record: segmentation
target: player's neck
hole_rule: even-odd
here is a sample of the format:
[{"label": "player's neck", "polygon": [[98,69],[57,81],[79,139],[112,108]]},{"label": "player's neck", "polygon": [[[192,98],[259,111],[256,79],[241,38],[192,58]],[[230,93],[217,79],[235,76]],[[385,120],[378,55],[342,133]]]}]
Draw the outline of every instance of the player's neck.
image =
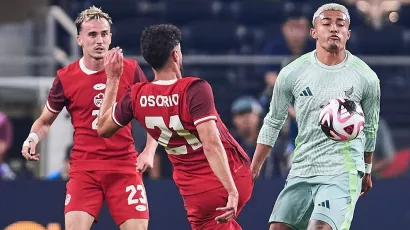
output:
[{"label": "player's neck", "polygon": [[172,71],[167,71],[163,70],[165,71],[154,71],[156,81],[157,80],[165,81],[168,80],[173,80],[178,79],[176,73]]},{"label": "player's neck", "polygon": [[103,69],[104,69],[104,63],[103,59],[95,59],[87,56],[83,56],[83,63],[86,68],[93,71],[99,71]]},{"label": "player's neck", "polygon": [[323,64],[330,66],[336,65],[341,63],[345,60],[346,56],[346,50],[344,49],[342,49],[336,52],[327,52],[329,51],[322,49],[324,48],[317,48],[316,50],[316,54],[317,60],[321,62]]}]

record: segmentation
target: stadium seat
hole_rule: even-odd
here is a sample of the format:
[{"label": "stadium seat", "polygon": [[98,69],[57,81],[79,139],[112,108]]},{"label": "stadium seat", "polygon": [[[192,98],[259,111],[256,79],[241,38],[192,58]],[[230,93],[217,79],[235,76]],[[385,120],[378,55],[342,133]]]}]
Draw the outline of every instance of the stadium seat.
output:
[{"label": "stadium seat", "polygon": [[183,25],[196,20],[201,20],[212,19],[216,18],[218,13],[220,9],[218,6],[218,2],[213,1],[199,0],[194,1],[190,0],[174,0],[172,1],[165,1],[165,5],[166,9],[165,18],[166,16],[168,22],[179,25]]},{"label": "stadium seat", "polygon": [[246,28],[242,27],[234,22],[214,21],[210,20],[208,21],[199,21],[193,22],[183,27],[183,44],[185,48],[198,50],[202,53],[206,54],[211,53],[237,53],[240,48],[241,41],[242,37],[246,32]]},{"label": "stadium seat", "polygon": [[116,1],[108,0],[90,0],[87,2],[91,5],[89,6],[94,5],[97,7],[101,7],[101,9],[105,11],[110,14],[110,15],[113,19],[113,22],[120,20],[126,19],[130,17],[135,17],[137,13],[137,1],[135,0],[114,0]]},{"label": "stadium seat", "polygon": [[404,31],[402,27],[398,26],[389,26],[385,27],[381,30],[377,30],[366,26],[360,26],[352,29],[351,41],[349,41],[350,47],[351,50],[358,54],[377,55],[402,55],[405,51],[405,43],[403,31]]},{"label": "stadium seat", "polygon": [[140,37],[144,29],[149,26],[155,24],[163,23],[163,21],[159,19],[153,18],[131,18],[115,22],[112,27],[113,36],[112,41],[112,46],[121,46],[124,50],[125,55],[136,54],[140,54]]},{"label": "stadium seat", "polygon": [[253,25],[270,22],[270,23],[283,21],[284,15],[284,9],[282,3],[277,3],[266,1],[253,1],[248,0],[244,1],[234,2],[230,5],[230,10],[233,18],[242,24]]}]

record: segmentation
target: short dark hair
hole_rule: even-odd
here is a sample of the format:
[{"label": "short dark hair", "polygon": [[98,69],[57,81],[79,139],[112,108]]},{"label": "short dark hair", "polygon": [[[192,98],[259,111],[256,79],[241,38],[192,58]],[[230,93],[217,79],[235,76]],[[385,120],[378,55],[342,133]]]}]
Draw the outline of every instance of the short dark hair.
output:
[{"label": "short dark hair", "polygon": [[182,34],[179,28],[173,25],[169,24],[159,24],[150,26],[143,31],[140,41],[141,45],[140,49],[143,57],[153,69],[157,70],[163,68],[170,57],[172,50],[181,42]]}]

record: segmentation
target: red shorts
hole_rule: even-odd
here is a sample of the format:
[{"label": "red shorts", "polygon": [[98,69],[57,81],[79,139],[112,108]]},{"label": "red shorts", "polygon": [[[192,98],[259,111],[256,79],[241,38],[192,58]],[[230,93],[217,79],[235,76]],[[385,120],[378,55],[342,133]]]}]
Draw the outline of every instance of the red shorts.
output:
[{"label": "red shorts", "polygon": [[96,222],[104,200],[106,201],[109,210],[116,224],[120,225],[128,219],[149,219],[149,213],[147,199],[144,186],[142,180],[142,174],[137,172],[130,172],[94,171],[85,172],[71,172],[69,181],[67,183],[66,188],[65,213],[72,211],[83,211],[88,213],[94,217]]},{"label": "red shorts", "polygon": [[[243,230],[234,219],[224,224],[217,224],[215,218],[224,213],[221,211],[216,211],[216,207],[225,207],[228,197],[227,190],[223,187],[215,189],[209,191],[193,195],[189,195],[183,196],[184,204],[187,214],[188,219],[191,225],[192,230]],[[238,215],[251,196],[253,188],[253,181],[251,175],[240,177],[235,179],[236,186],[239,193],[239,197],[237,213]]]}]

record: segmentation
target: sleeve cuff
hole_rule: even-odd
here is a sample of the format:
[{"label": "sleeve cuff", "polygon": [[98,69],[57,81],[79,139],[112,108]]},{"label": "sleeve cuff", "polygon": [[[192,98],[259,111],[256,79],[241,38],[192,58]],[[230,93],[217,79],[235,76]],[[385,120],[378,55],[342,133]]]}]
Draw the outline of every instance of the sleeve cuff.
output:
[{"label": "sleeve cuff", "polygon": [[122,127],[125,126],[121,124],[115,116],[115,111],[117,104],[118,103],[115,103],[112,108],[112,117],[113,121],[119,126]]},{"label": "sleeve cuff", "polygon": [[261,144],[267,145],[273,147],[275,143],[279,133],[279,130],[276,129],[268,125],[264,124],[261,129],[256,143]]},{"label": "sleeve cuff", "polygon": [[213,120],[217,121],[217,117],[214,115],[209,115],[211,116],[206,116],[195,120],[194,123],[195,127],[196,126],[201,123],[211,120]]},{"label": "sleeve cuff", "polygon": [[47,101],[46,104],[46,108],[51,112],[55,114],[57,114],[61,112],[61,110],[56,110],[51,107],[49,101]]}]

